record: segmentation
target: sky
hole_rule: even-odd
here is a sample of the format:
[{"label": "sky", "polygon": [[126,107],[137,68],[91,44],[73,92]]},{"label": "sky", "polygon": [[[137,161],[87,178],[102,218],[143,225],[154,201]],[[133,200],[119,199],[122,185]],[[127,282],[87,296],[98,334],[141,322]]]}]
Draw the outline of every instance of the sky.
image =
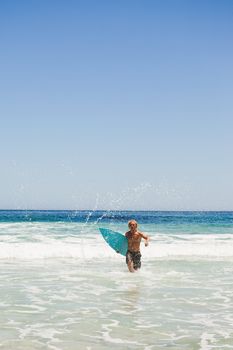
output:
[{"label": "sky", "polygon": [[233,134],[233,2],[229,0],[218,1],[214,0],[120,0],[116,1],[98,0],[48,0],[32,1],[0,0],[0,40],[1,44],[0,65],[0,126],[1,136],[0,209],[38,209],[197,210],[233,210]]}]

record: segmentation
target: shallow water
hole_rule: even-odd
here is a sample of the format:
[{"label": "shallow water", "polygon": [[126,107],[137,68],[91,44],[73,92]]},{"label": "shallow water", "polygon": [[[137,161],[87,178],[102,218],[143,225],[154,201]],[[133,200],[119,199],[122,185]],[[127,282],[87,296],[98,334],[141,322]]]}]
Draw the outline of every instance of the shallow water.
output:
[{"label": "shallow water", "polygon": [[[142,270],[133,274],[129,273],[123,257],[115,253],[106,245],[98,231],[99,225],[125,232],[127,223],[117,219],[112,222],[97,222],[43,221],[3,221],[0,225],[0,349],[52,349],[61,350],[86,349],[135,349],[158,350],[163,349],[190,350],[231,349],[233,345],[233,241],[230,222],[222,224],[222,217],[220,221],[207,224],[202,220],[189,223],[185,217],[185,222],[174,223],[168,220],[164,223],[142,223],[141,228],[152,237],[148,248],[142,247]],[[207,231],[203,231],[203,223]]]}]

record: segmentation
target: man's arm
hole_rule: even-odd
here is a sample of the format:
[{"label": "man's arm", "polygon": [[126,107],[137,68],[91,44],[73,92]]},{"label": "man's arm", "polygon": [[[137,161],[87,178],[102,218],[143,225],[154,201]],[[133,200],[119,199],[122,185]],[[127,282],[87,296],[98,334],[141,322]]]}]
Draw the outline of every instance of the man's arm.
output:
[{"label": "man's arm", "polygon": [[148,246],[149,242],[149,236],[141,232],[140,233],[141,237],[145,240],[145,246]]}]

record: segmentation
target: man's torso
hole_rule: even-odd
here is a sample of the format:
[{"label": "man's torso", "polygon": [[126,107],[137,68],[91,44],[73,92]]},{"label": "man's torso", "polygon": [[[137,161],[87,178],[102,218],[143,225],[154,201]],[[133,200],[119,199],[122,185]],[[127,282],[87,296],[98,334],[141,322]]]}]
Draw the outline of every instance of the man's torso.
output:
[{"label": "man's torso", "polygon": [[128,239],[128,250],[133,251],[131,252],[136,252],[140,251],[141,236],[140,232],[136,231],[135,233],[131,233],[129,230],[126,234],[126,238]]}]

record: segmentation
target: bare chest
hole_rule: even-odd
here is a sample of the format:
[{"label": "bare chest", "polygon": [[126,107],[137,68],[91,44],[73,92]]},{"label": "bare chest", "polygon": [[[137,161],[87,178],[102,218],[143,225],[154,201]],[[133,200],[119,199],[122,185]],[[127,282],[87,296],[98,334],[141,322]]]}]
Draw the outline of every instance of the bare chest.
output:
[{"label": "bare chest", "polygon": [[136,242],[134,243],[139,242],[139,244],[141,240],[141,236],[137,233],[131,234],[131,232],[128,236],[128,241],[132,242]]}]

